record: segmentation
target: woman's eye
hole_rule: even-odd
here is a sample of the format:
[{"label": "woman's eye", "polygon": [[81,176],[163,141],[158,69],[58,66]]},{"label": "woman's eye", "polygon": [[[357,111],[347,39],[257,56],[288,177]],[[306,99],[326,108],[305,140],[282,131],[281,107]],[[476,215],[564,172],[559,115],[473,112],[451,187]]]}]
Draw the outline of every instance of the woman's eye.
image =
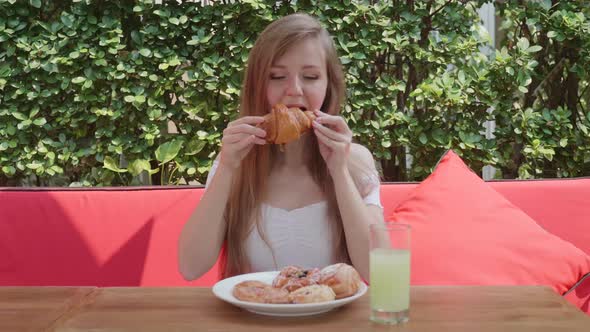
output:
[{"label": "woman's eye", "polygon": [[308,76],[304,76],[304,79],[312,80],[316,80],[320,78],[316,75],[306,75]]},{"label": "woman's eye", "polygon": [[286,76],[278,75],[271,75],[270,78],[271,80],[275,80],[284,79],[285,77]]}]

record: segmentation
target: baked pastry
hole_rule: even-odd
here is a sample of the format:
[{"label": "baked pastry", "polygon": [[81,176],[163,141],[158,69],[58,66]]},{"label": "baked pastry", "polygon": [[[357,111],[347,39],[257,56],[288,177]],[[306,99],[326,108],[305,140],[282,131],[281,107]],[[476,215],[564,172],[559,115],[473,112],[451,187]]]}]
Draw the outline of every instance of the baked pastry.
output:
[{"label": "baked pastry", "polygon": [[278,288],[284,289],[291,292],[302,287],[311,285],[318,284],[321,276],[319,268],[308,269],[304,269],[300,267],[296,266],[285,266],[278,274],[273,281],[272,286]]},{"label": "baked pastry", "polygon": [[289,296],[290,301],[295,304],[309,303],[313,303],[331,301],[335,299],[335,294],[333,290],[329,286],[323,285],[318,285],[313,285],[302,287],[290,293]]},{"label": "baked pastry", "polygon": [[270,303],[274,304],[289,303],[289,292],[283,289],[278,288],[274,288],[270,285],[259,281],[250,280],[241,282],[234,286],[232,294],[238,299],[243,301],[261,303]]},{"label": "baked pastry", "polygon": [[312,122],[316,117],[314,113],[310,111],[303,111],[298,108],[288,108],[282,104],[275,104],[272,108],[270,113],[264,116],[264,121],[258,126],[266,131],[266,142],[273,144],[285,144],[298,139],[301,135],[303,133],[312,127]]},{"label": "baked pastry", "polygon": [[329,286],[334,292],[336,296],[336,299],[338,299],[354,295],[358,290],[361,279],[359,274],[354,267],[344,263],[337,263],[323,268],[320,273],[320,284]]}]

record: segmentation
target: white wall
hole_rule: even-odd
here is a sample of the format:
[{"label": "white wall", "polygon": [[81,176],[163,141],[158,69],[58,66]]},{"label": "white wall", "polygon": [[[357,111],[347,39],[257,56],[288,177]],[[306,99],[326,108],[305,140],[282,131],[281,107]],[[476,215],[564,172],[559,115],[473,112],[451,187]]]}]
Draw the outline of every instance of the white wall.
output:
[{"label": "white wall", "polygon": [[[496,42],[496,28],[495,9],[493,3],[489,3],[483,5],[478,11],[481,18],[482,18],[483,24],[489,34],[491,39],[491,43],[489,51],[493,53]],[[482,172],[482,176],[484,180],[492,179],[494,177],[495,169],[490,166],[484,166]],[[493,134],[495,127],[495,121],[488,121],[485,126],[486,128],[486,138],[493,138]]]}]

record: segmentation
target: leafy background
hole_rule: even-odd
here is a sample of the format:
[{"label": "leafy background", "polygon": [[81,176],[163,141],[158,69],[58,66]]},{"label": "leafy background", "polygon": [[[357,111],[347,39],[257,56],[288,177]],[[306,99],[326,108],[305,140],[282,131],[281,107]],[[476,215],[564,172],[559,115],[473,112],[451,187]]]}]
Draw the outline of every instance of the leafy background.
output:
[{"label": "leafy background", "polygon": [[[332,33],[346,71],[348,97],[343,113],[358,140],[373,152],[385,181],[411,181],[425,178],[446,149],[455,149],[473,169],[480,170],[485,165],[495,166],[497,178],[572,177],[590,175],[590,88],[590,7],[583,1],[503,1],[495,3],[502,37],[494,53],[488,52],[488,37],[476,12],[485,0],[310,1],[222,1],[205,7],[198,3],[135,1],[31,1],[0,0],[0,186],[95,186],[203,182],[220,145],[221,131],[237,114],[241,80],[248,53],[260,31],[274,19],[298,11],[315,14]],[[495,120],[494,137],[486,137],[484,123]]]}]

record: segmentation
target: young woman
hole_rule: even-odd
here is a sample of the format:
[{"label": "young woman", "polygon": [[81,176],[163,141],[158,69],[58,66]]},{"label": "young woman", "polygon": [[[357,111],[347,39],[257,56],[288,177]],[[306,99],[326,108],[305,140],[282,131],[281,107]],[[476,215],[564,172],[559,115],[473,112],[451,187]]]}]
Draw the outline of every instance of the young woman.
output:
[{"label": "young woman", "polygon": [[[179,241],[179,269],[187,280],[197,279],[213,266],[222,250],[222,277],[258,271],[278,270],[287,265],[297,265],[305,268],[322,267],[338,262],[350,263],[368,280],[369,224],[383,222],[383,214],[379,194],[379,179],[371,153],[364,147],[352,142],[352,133],[343,118],[338,115],[345,96],[345,87],[342,69],[331,37],[316,19],[304,14],[293,14],[273,22],[262,32],[250,53],[241,94],[241,105],[239,118],[229,124],[223,133],[222,148],[210,172],[203,197],[182,231]],[[281,148],[265,141],[266,132],[258,126],[274,105],[279,104],[314,112],[317,117],[313,122],[313,129]]]}]

